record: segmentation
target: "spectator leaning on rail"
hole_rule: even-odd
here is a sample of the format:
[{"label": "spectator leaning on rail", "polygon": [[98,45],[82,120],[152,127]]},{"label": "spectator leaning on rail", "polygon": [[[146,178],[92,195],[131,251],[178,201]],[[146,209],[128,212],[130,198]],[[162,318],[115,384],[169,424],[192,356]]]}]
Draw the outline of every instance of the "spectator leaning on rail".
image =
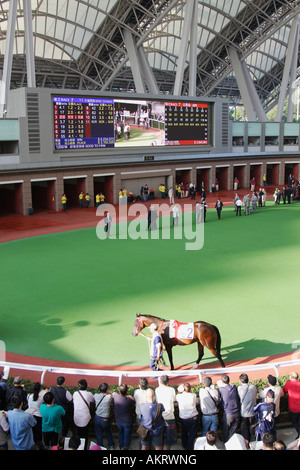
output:
[{"label": "spectator leaning on rail", "polygon": [[300,435],[300,383],[298,373],[294,372],[291,372],[289,381],[287,381],[283,388],[283,392],[288,395],[288,401],[290,416],[291,421],[297,432],[297,439]]},{"label": "spectator leaning on rail", "polygon": [[73,396],[74,412],[74,422],[76,430],[76,434],[80,437],[85,439],[85,450],[88,444],[89,431],[91,419],[91,407],[95,402],[94,396],[91,392],[87,390],[88,385],[86,379],[81,379],[78,383],[79,391],[74,392]]},{"label": "spectator leaning on rail", "polygon": [[181,429],[182,443],[184,450],[193,450],[194,441],[197,435],[199,424],[199,414],[197,408],[197,396],[195,392],[191,392],[191,385],[188,383],[184,383],[178,387],[178,392],[179,392],[176,396],[176,400],[178,404],[179,412],[179,416],[181,424]]},{"label": "spectator leaning on rail", "polygon": [[112,397],[109,391],[109,387],[107,383],[101,383],[99,387],[99,393],[94,394],[95,400],[95,410],[94,425],[97,442],[99,446],[103,447],[103,438],[105,434],[108,444],[109,450],[114,450],[114,445],[111,427],[112,425],[110,414],[110,409],[112,401]]},{"label": "spectator leaning on rail", "polygon": [[16,395],[20,396],[22,400],[22,409],[25,410],[28,408],[27,398],[27,394],[22,384],[22,379],[20,376],[16,376],[18,377],[15,377],[13,382],[13,386],[7,390],[6,395],[6,410],[10,410],[14,409],[14,404],[12,401],[12,397]]},{"label": "spectator leaning on rail", "polygon": [[162,404],[155,402],[155,395],[154,391],[150,387],[146,391],[146,403],[141,403],[140,407],[141,415],[141,422],[145,428],[149,430],[146,438],[141,440],[141,446],[142,450],[149,450],[151,447],[151,441],[155,450],[163,450],[163,438],[164,420],[161,413],[165,410]]},{"label": "spectator leaning on rail", "polygon": [[163,416],[165,424],[166,450],[170,450],[171,446],[177,444],[177,437],[176,424],[174,412],[174,403],[176,400],[176,396],[174,388],[168,385],[169,379],[167,375],[162,375],[159,380],[160,385],[155,390],[156,402],[163,404],[164,408]]},{"label": "spectator leaning on rail", "polygon": [[70,392],[64,388],[65,378],[66,377],[60,376],[57,379],[57,384],[55,387],[51,387],[49,391],[54,394],[54,403],[63,407],[65,411],[65,415],[62,418],[62,435],[67,436],[68,431],[71,424],[72,418],[72,404],[73,398]]},{"label": "spectator leaning on rail", "polygon": [[[146,378],[143,377],[139,379],[139,388],[134,391],[135,407],[136,419],[136,421],[137,429],[141,423],[141,416],[140,405],[144,403],[147,403],[147,399],[148,381]],[[139,442],[140,448],[141,446],[141,442]]]},{"label": "spectator leaning on rail", "polygon": [[218,381],[219,389],[220,394],[223,408],[223,441],[227,442],[230,438],[236,431],[239,425],[240,417],[240,402],[238,393],[237,388],[235,384],[230,384],[229,376],[225,374],[221,377],[221,381]]},{"label": "spectator leaning on rail", "polygon": [[200,407],[202,414],[202,436],[206,436],[207,432],[211,430],[213,431],[217,431],[219,422],[218,417],[220,400],[220,396],[219,392],[212,383],[211,377],[204,377],[204,384],[205,388],[199,388]]},{"label": "spectator leaning on rail", "polygon": [[132,421],[132,408],[134,407],[135,401],[133,397],[127,394],[128,388],[126,384],[121,384],[119,387],[119,393],[114,392],[112,395],[114,406],[115,419],[117,426],[118,430],[119,442],[119,446],[120,450],[130,449],[133,422]]},{"label": "spectator leaning on rail", "polygon": [[249,442],[251,437],[251,427],[255,421],[255,415],[254,408],[256,404],[256,400],[257,390],[255,385],[249,383],[249,379],[247,374],[241,374],[239,378],[240,384],[237,388],[240,400],[240,409],[241,419],[240,423],[241,431],[242,436]]}]

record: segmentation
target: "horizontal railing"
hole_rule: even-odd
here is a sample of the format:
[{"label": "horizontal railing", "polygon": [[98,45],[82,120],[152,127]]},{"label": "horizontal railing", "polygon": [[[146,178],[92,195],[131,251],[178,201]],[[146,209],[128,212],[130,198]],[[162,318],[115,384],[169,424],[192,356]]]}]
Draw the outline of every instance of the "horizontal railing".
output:
[{"label": "horizontal railing", "polygon": [[170,377],[198,377],[201,385],[203,381],[203,376],[210,375],[210,376],[215,375],[235,373],[247,373],[254,371],[273,370],[275,375],[278,377],[280,368],[294,367],[300,364],[300,360],[289,360],[291,361],[277,362],[242,367],[237,366],[222,368],[193,369],[185,370],[161,371],[137,371],[103,370],[96,370],[74,368],[54,367],[0,361],[0,366],[4,368],[5,379],[8,377],[11,369],[28,371],[29,372],[41,372],[40,384],[44,384],[44,380],[46,373],[64,375],[72,375],[96,377],[108,377],[117,378],[119,385],[122,383],[124,378],[136,378],[145,377],[158,379],[162,375],[167,375]]}]

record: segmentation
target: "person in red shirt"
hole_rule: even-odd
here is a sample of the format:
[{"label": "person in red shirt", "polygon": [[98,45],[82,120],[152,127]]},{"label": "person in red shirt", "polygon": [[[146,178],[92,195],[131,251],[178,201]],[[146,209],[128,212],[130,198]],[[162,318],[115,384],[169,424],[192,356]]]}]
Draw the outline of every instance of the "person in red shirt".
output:
[{"label": "person in red shirt", "polygon": [[290,417],[292,424],[295,428],[297,432],[297,439],[300,434],[300,382],[298,379],[298,375],[295,371],[290,374],[290,380],[288,380],[283,388],[284,393],[288,395],[288,402],[290,414]]}]

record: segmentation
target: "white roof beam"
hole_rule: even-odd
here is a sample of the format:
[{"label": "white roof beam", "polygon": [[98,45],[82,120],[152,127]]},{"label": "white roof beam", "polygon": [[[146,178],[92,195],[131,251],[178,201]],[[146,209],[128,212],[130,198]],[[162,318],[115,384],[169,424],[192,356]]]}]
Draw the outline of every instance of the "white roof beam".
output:
[{"label": "white roof beam", "polygon": [[291,71],[292,60],[296,48],[298,54],[298,48],[299,44],[297,44],[297,48],[295,47],[296,37],[299,43],[299,35],[298,31],[299,25],[299,16],[294,18],[292,23],[289,38],[284,69],[283,74],[280,90],[280,96],[279,96],[277,112],[276,117],[276,121],[280,122],[282,119],[284,104],[288,87],[289,79]]},{"label": "white roof beam", "polygon": [[6,117],[7,108],[8,92],[10,88],[12,66],[13,54],[14,40],[16,23],[17,13],[17,8],[18,4],[17,0],[11,0],[9,4],[9,9],[7,31],[3,69],[0,93],[0,118]]},{"label": "white roof beam", "polygon": [[185,64],[187,55],[188,43],[190,36],[192,17],[194,11],[194,7],[195,1],[193,0],[189,0],[186,5],[186,8],[182,34],[180,52],[178,59],[177,69],[176,74],[174,86],[174,95],[180,95],[182,90],[183,77],[184,73]]},{"label": "white roof beam", "polygon": [[300,23],[298,18],[296,35],[295,36],[295,43],[291,65],[290,79],[289,94],[288,104],[287,117],[287,122],[293,122],[294,107],[295,101],[297,70],[298,61],[299,47],[300,27]]},{"label": "white roof beam", "polygon": [[24,4],[24,13],[25,35],[25,45],[26,57],[27,73],[27,77],[28,87],[36,88],[35,67],[35,60],[33,44],[33,40],[32,17],[32,13],[31,0],[23,0]]},{"label": "white roof beam", "polygon": [[190,42],[190,53],[189,76],[189,96],[196,96],[196,88],[197,66],[197,44],[198,38],[197,34],[198,18],[198,0],[194,0],[194,5],[191,23]]},{"label": "white roof beam", "polygon": [[230,58],[236,78],[242,99],[249,122],[250,121],[256,121],[257,119],[253,104],[250,96],[248,92],[248,86],[247,81],[245,78],[244,69],[241,63],[237,51],[231,47],[228,49]]},{"label": "white roof beam", "polygon": [[129,59],[136,89],[137,93],[145,93],[145,87],[143,77],[141,72],[141,68],[139,55],[137,49],[136,43],[131,32],[125,29],[124,32],[124,41],[128,55]]},{"label": "white roof beam", "polygon": [[138,49],[138,54],[140,62],[140,64],[144,78],[150,93],[155,94],[159,94],[159,90],[152,68],[151,68],[144,50],[143,46],[141,45]]},{"label": "white roof beam", "polygon": [[265,122],[267,121],[267,117],[264,110],[253,81],[250,76],[249,71],[245,62],[241,62],[241,66],[243,70],[243,74],[245,78],[246,84],[247,87],[249,92],[250,98],[253,104],[254,111],[256,115],[257,120],[261,122]]}]

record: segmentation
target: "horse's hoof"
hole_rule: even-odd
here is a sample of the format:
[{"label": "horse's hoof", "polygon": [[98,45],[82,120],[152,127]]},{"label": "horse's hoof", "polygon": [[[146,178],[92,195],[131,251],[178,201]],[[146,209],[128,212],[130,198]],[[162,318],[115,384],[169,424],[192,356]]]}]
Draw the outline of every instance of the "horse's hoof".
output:
[{"label": "horse's hoof", "polygon": [[195,363],[197,364],[193,364],[195,365],[192,367],[192,370],[197,369],[199,365],[200,364]]}]

